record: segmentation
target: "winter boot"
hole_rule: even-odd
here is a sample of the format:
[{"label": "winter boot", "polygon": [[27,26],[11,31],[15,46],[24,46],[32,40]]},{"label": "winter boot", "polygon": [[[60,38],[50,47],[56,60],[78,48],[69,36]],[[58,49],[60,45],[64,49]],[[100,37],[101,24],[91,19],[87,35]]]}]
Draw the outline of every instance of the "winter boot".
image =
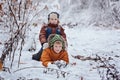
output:
[{"label": "winter boot", "polygon": [[40,61],[41,55],[42,55],[43,47],[42,47],[38,53],[32,55],[32,59],[38,61]]}]

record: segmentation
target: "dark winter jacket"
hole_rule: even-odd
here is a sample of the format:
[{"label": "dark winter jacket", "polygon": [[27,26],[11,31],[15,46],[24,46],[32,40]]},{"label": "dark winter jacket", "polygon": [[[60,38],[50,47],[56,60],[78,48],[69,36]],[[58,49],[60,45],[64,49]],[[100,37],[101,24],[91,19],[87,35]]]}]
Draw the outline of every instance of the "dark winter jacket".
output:
[{"label": "dark winter jacket", "polygon": [[51,29],[51,33],[49,34],[56,34],[56,30],[57,30],[61,33],[60,34],[65,40],[67,43],[66,35],[63,28],[59,25],[53,25],[49,23],[50,24],[44,25],[43,25],[40,31],[39,38],[39,40],[41,43],[42,44],[46,42],[47,42],[47,37],[45,36],[49,33],[46,33],[46,31],[48,28]]}]

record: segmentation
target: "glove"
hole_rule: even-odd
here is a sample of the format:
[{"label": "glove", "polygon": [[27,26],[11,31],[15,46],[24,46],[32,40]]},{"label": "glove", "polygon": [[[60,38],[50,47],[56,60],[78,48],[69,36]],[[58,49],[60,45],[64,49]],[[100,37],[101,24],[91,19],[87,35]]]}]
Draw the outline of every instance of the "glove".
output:
[{"label": "glove", "polygon": [[48,64],[48,68],[52,68],[57,69],[59,68],[54,64],[53,65],[50,61]]},{"label": "glove", "polygon": [[65,68],[67,65],[67,63],[65,61],[61,60],[60,61],[58,60],[54,62],[55,66],[56,64],[59,69],[61,68]]},{"label": "glove", "polygon": [[49,43],[44,43],[43,45],[43,49],[45,49],[49,47],[48,44]]}]

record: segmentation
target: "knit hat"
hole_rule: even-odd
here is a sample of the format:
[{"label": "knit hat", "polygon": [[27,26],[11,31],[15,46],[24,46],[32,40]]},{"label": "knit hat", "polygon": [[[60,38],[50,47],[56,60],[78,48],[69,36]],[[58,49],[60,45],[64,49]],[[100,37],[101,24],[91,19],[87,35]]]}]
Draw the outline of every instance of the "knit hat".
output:
[{"label": "knit hat", "polygon": [[48,37],[48,41],[49,47],[53,47],[53,46],[56,41],[58,41],[62,42],[62,46],[64,50],[65,49],[65,45],[63,37],[57,34],[52,34]]},{"label": "knit hat", "polygon": [[56,12],[51,12],[48,16],[48,21],[50,18],[54,18],[59,19],[59,14]]}]

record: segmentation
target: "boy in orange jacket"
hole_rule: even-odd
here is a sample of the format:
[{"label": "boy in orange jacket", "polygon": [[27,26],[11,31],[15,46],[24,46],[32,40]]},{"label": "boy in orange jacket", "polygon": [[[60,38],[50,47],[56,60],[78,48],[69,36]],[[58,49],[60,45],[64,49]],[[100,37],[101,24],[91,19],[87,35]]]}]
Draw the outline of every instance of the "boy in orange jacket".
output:
[{"label": "boy in orange jacket", "polygon": [[43,50],[43,52],[41,56],[41,59],[40,59],[42,62],[43,66],[48,67],[55,66],[52,68],[56,67],[59,68],[66,67],[66,66],[69,62],[68,54],[66,50],[65,49],[65,43],[63,38],[61,38],[63,37],[57,34],[51,34],[48,39],[48,41],[49,47]]}]

